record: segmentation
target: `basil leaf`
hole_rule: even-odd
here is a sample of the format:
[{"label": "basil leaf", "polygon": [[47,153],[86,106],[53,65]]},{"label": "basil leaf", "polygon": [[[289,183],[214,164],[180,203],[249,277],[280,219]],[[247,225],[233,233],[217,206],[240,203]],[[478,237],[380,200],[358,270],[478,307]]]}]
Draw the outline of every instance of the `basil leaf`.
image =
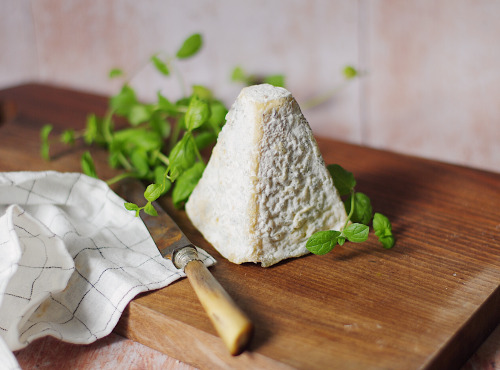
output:
[{"label": "basil leaf", "polygon": [[154,54],[151,58],[151,60],[153,63],[156,69],[162,74],[166,76],[167,76],[171,73],[170,72],[166,64],[155,55]]},{"label": "basil leaf", "polygon": [[81,165],[83,173],[91,177],[98,178],[95,167],[94,162],[91,156],[90,152],[87,151],[82,155],[81,160]]},{"label": "basil leaf", "polygon": [[134,104],[136,105],[131,106],[129,111],[128,112],[127,117],[130,123],[134,126],[136,126],[140,124],[149,120],[153,112],[152,107],[148,105],[138,104]]},{"label": "basil leaf", "polygon": [[313,234],[308,240],[306,244],[306,249],[307,249],[314,254],[319,255],[323,255],[331,251],[337,243],[338,237],[342,234],[338,231],[332,230],[325,231],[320,231]]},{"label": "basil leaf", "polygon": [[194,137],[195,142],[198,149],[201,150],[207,147],[216,142],[217,136],[217,135],[211,132],[201,132]]},{"label": "basil leaf", "polygon": [[177,52],[176,56],[180,59],[182,59],[190,57],[198,52],[202,45],[202,39],[201,34],[197,33],[188,37],[183,43],[181,47]]},{"label": "basil leaf", "polygon": [[122,70],[118,68],[114,68],[109,71],[109,78],[115,78],[123,76],[124,74]]},{"label": "basil leaf", "polygon": [[156,184],[150,184],[146,189],[144,193],[144,198],[150,202],[152,202],[158,199],[162,194],[162,185],[158,183],[154,183]]},{"label": "basil leaf", "polygon": [[366,225],[361,224],[357,223],[353,223],[344,229],[342,232],[346,237],[349,241],[358,243],[366,241],[368,238],[369,231],[369,227]]},{"label": "basil leaf", "polygon": [[359,74],[357,70],[352,66],[346,66],[343,71],[344,76],[346,79],[350,79],[355,78]]},{"label": "basil leaf", "polygon": [[117,115],[128,116],[132,106],[139,104],[136,97],[135,92],[129,85],[124,85],[119,93],[110,99],[110,105],[111,107]]},{"label": "basil leaf", "polygon": [[213,129],[217,134],[219,133],[221,128],[224,124],[228,110],[222,102],[216,100],[210,103],[210,116],[208,122]]},{"label": "basil leaf", "polygon": [[49,124],[43,126],[40,132],[41,144],[40,152],[43,159],[48,160],[46,161],[50,160],[50,152],[49,135],[53,128],[53,126]]},{"label": "basil leaf", "polygon": [[61,142],[66,144],[70,144],[70,145],[75,143],[75,131],[72,129],[68,129],[63,132],[60,138]]},{"label": "basil leaf", "polygon": [[148,174],[150,170],[147,153],[145,150],[139,149],[137,150],[132,151],[130,158],[130,160],[138,176],[142,178],[144,177]]},{"label": "basil leaf", "polygon": [[200,99],[196,96],[193,96],[188,107],[188,109],[185,115],[185,123],[187,131],[191,131],[201,126],[206,122],[210,115],[210,110],[208,104],[204,101]]},{"label": "basil leaf", "polygon": [[153,216],[157,216],[158,214],[156,210],[152,204],[151,202],[148,202],[144,208],[144,212],[149,215]]},{"label": "basil leaf", "polygon": [[263,81],[265,83],[278,87],[284,87],[285,85],[285,79],[284,75],[278,74],[280,75],[274,75],[266,76]]},{"label": "basil leaf", "polygon": [[231,76],[231,80],[235,82],[245,82],[246,80],[246,75],[244,71],[240,66],[236,66],[233,70]]},{"label": "basil leaf", "polygon": [[114,134],[110,149],[116,150],[121,149],[130,152],[139,148],[145,151],[159,150],[162,146],[163,142],[161,136],[157,133],[153,131],[150,131],[144,128],[132,128],[128,129],[125,129],[118,131]]},{"label": "basil leaf", "polygon": [[[364,193],[356,192],[354,195],[354,210],[351,219],[354,222],[361,223],[367,225],[369,224],[372,217],[373,212],[370,200]],[[346,211],[349,215],[351,211],[352,196],[351,194],[344,203],[345,205]]]},{"label": "basil leaf", "polygon": [[327,168],[331,175],[335,186],[341,196],[349,194],[353,189],[356,185],[356,181],[352,173],[346,170],[337,164],[327,165]]},{"label": "basil leaf", "polygon": [[195,163],[196,157],[196,150],[194,142],[192,139],[192,135],[188,132],[183,137],[174,147],[170,153],[169,157],[170,165],[172,172],[179,175],[185,170],[191,167]]},{"label": "basil leaf", "polygon": [[156,133],[163,138],[167,138],[170,136],[171,132],[171,126],[167,120],[158,112],[155,112],[150,118],[149,122],[150,126]]},{"label": "basil leaf", "polygon": [[201,99],[208,101],[209,101],[213,99],[213,92],[209,89],[204,86],[200,85],[194,85],[192,86],[193,94]]},{"label": "basil leaf", "polygon": [[162,111],[169,114],[174,115],[178,113],[178,110],[175,104],[172,103],[165,97],[159,92],[157,93],[158,103],[158,108]]},{"label": "basil leaf", "polygon": [[163,190],[160,195],[160,196],[166,194],[170,189],[172,184],[171,181],[166,178],[166,173],[167,169],[164,165],[159,165],[154,169],[153,174],[154,180],[156,184],[161,184],[163,189]]},{"label": "basil leaf", "polygon": [[178,207],[184,202],[188,199],[194,189],[202,176],[205,166],[202,162],[197,162],[190,168],[180,175],[176,181],[172,193],[172,199],[176,207]]},{"label": "basil leaf", "polygon": [[134,203],[125,202],[127,203],[124,203],[125,208],[128,210],[133,211],[131,210],[135,211],[139,209],[138,205]]}]

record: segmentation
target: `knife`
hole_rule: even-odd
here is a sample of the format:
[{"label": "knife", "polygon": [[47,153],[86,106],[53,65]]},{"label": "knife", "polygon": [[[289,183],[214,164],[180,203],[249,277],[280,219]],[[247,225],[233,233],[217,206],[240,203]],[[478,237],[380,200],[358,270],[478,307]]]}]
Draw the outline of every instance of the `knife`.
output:
[{"label": "knife", "polygon": [[[184,271],[197,296],[215,328],[231,355],[238,355],[246,348],[253,332],[253,325],[245,313],[240,309],[229,295],[214,277],[200,259],[196,248],[167,213],[158,204],[155,208],[159,216],[142,215],[143,220],[146,225],[162,256],[171,260],[175,267]],[[122,180],[116,187],[116,192],[126,200],[138,204],[144,201],[144,187],[138,180]]]}]

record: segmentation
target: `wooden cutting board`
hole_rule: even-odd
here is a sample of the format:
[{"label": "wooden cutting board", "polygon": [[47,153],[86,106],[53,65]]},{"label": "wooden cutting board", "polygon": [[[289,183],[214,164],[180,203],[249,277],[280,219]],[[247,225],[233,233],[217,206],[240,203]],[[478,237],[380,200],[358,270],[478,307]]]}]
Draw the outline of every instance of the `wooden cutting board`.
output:
[{"label": "wooden cutting board", "polygon": [[[326,163],[338,163],[353,172],[358,182],[357,190],[367,193],[371,197],[374,209],[387,215],[392,221],[398,244],[391,250],[383,250],[372,236],[366,244],[347,243],[324,256],[307,256],[287,261],[266,269],[253,264],[235,265],[224,260],[191,225],[184,212],[174,209],[167,198],[161,204],[195,243],[209,251],[219,262],[210,270],[255,323],[256,331],[249,350],[236,358],[227,354],[186,279],[181,280],[164,289],[139,296],[129,304],[115,331],[185,362],[201,368],[286,368],[319,369],[330,368],[353,369],[382,368],[386,369],[453,368],[462,365],[500,321],[500,175],[362,147],[331,140],[317,139]],[[31,84],[0,91],[0,171],[39,170],[79,171],[79,156],[86,149],[81,144],[69,149],[61,145],[52,146],[53,161],[45,162],[39,158],[39,130],[44,123],[52,123],[57,131],[70,127],[82,129],[87,113],[103,114],[107,103],[104,97],[46,86]],[[98,172],[104,180],[117,173],[107,168],[105,152],[93,148]]]}]

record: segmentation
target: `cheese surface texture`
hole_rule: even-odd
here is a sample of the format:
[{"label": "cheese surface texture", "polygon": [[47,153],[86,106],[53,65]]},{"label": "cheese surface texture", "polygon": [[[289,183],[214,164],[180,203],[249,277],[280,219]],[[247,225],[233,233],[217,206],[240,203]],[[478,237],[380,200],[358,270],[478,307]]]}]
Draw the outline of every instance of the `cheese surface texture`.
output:
[{"label": "cheese surface texture", "polygon": [[300,256],[308,253],[305,245],[308,238],[316,231],[333,229],[338,230],[343,226],[347,218],[343,203],[335,189],[309,125],[292,95],[286,89],[264,84],[244,88],[227,115],[227,122],[222,130],[203,175],[186,204],[186,212],[193,224],[203,235],[225,258],[234,263],[255,262],[267,267],[287,258]]}]

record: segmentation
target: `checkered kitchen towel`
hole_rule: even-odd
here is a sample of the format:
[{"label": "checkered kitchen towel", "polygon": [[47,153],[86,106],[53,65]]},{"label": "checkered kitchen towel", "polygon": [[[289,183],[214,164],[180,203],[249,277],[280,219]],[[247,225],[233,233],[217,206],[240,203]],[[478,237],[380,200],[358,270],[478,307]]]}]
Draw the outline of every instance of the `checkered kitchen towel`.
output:
[{"label": "checkered kitchen towel", "polygon": [[[139,293],[164,287],[184,275],[182,271],[176,269],[170,261],[163,259],[142,221],[124,208],[124,200],[111,191],[104,182],[78,173],[48,172],[18,172],[0,173],[0,363],[7,364],[7,368],[17,368],[17,363],[11,352],[25,347],[33,340],[48,335],[73,343],[88,344],[109,334],[117,323],[122,312],[130,300]],[[214,264],[213,258],[202,252],[207,265]]]}]

